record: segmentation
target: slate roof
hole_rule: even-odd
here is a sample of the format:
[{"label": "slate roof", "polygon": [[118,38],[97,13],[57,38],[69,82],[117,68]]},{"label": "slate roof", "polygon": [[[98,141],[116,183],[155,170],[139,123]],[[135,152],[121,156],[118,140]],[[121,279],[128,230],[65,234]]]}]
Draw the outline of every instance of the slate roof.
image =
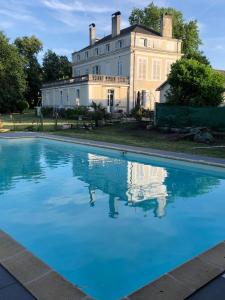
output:
[{"label": "slate roof", "polygon": [[93,46],[90,45],[78,51],[73,52],[76,53],[86,50],[87,50],[97,45],[99,45],[108,41],[121,37],[130,33],[133,32],[145,34],[156,36],[161,36],[160,33],[146,26],[138,24],[134,24],[136,25],[132,25],[126,28],[121,30],[120,34],[114,37],[112,37],[112,34],[108,35],[97,41],[95,43]]}]

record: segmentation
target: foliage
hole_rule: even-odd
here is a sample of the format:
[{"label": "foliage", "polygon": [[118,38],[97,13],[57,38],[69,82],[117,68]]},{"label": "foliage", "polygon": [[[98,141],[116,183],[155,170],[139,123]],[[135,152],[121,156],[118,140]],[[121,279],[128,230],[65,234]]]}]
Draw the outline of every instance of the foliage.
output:
[{"label": "foliage", "polygon": [[166,8],[167,7],[162,7],[156,6],[153,2],[143,9],[134,8],[131,13],[129,20],[131,25],[136,24],[142,24],[151,28],[159,32],[160,30],[160,23],[161,15],[165,13],[171,14],[173,18],[173,36],[174,38],[182,40],[183,49],[182,49],[185,54],[198,51],[199,45],[201,44],[201,40],[199,36],[199,30],[198,25],[196,20],[188,21],[190,22],[185,22],[182,12],[170,7]]},{"label": "foliage", "polygon": [[89,112],[89,111],[88,107],[84,106],[78,106],[72,109],[69,109],[65,110],[65,118],[68,119],[78,119],[80,115],[81,116],[87,116]]},{"label": "foliage", "polygon": [[167,94],[167,103],[178,105],[195,106],[199,107],[204,106],[217,106],[223,102],[223,96],[225,79],[223,75],[214,70],[209,66],[198,62],[198,61],[190,59],[181,59],[172,65],[171,72],[168,78],[168,84],[170,85],[170,89]]},{"label": "foliage", "polygon": [[72,73],[72,69],[71,64],[66,56],[59,56],[54,52],[50,50],[48,50],[45,54],[43,60],[43,78],[44,82],[54,81],[71,77]]},{"label": "foliage", "polygon": [[150,111],[145,109],[139,105],[136,105],[131,111],[131,116],[133,116],[137,121],[141,121],[142,119],[142,118],[146,117],[150,117]]},{"label": "foliage", "polygon": [[0,83],[1,81],[0,88],[0,112],[3,113],[8,112],[12,112],[16,111],[17,103],[23,99],[24,94],[26,86],[25,76],[22,62],[18,51],[14,45],[10,44],[8,39],[4,34],[0,32]]},{"label": "foliage", "polygon": [[103,107],[101,103],[98,104],[93,101],[91,107],[94,110],[92,111],[94,112],[90,113],[90,115],[95,122],[96,127],[100,126],[99,125],[99,121],[105,119],[107,114],[106,112],[106,108],[104,107]]},{"label": "foliage", "polygon": [[42,50],[42,43],[39,39],[34,36],[29,37],[25,36],[24,37],[16,39],[14,43],[16,46],[21,56],[22,62],[23,60],[24,69],[26,76],[27,86],[25,96],[26,101],[29,103],[30,107],[33,107],[37,105],[40,93],[40,89],[42,84],[42,70],[37,58],[38,53]]},{"label": "foliage", "polygon": [[29,103],[26,101],[22,100],[17,103],[17,107],[18,111],[22,114],[23,113],[27,110],[29,109]]},{"label": "foliage", "polygon": [[202,51],[192,51],[188,53],[183,56],[182,58],[191,59],[193,59],[203,64],[211,66],[210,65],[210,63],[207,57],[206,57]]},{"label": "foliage", "polygon": [[53,107],[42,107],[41,110],[41,112],[44,117],[53,117]]}]

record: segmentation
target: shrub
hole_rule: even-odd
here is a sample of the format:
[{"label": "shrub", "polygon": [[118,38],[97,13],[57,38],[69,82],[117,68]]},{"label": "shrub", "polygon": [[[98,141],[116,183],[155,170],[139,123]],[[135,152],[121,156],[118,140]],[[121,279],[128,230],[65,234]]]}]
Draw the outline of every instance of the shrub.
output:
[{"label": "shrub", "polygon": [[150,111],[138,105],[136,105],[131,111],[131,116],[135,118],[137,121],[141,121],[143,119],[141,118],[147,117],[145,118],[150,117]]},{"label": "shrub", "polygon": [[42,107],[41,110],[43,117],[53,117],[53,108],[51,107]]},{"label": "shrub", "polygon": [[17,107],[18,111],[22,114],[23,113],[27,110],[29,109],[29,103],[27,101],[23,100],[22,100],[17,103]]},{"label": "shrub", "polygon": [[84,106],[78,106],[72,109],[68,109],[64,111],[66,112],[64,112],[65,118],[70,119],[78,119],[80,115],[81,116],[87,116],[89,112],[89,111],[88,107]]}]

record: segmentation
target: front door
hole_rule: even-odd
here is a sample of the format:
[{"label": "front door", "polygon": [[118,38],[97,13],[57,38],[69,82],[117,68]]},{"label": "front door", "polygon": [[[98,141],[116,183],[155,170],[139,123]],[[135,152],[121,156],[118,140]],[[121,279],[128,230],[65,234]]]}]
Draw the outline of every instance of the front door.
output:
[{"label": "front door", "polygon": [[108,90],[108,111],[112,113],[114,110],[114,90]]}]

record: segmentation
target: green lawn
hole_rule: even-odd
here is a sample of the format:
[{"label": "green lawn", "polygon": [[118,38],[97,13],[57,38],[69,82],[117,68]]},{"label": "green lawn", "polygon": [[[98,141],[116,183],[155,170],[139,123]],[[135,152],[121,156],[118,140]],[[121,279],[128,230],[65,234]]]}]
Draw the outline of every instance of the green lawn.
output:
[{"label": "green lawn", "polygon": [[[126,125],[116,125],[99,128],[91,131],[81,130],[75,130],[57,131],[53,132],[54,134],[72,137],[102,141],[113,143],[123,144],[164,150],[170,151],[181,152],[202,155],[223,158],[225,158],[225,148],[221,149],[192,149],[196,147],[208,146],[206,145],[190,141],[172,141],[169,134],[163,134],[158,132],[154,130],[149,131],[142,129],[138,129],[135,124],[128,124]],[[216,145],[225,145],[225,140],[221,140],[216,143]]]},{"label": "green lawn", "polygon": [[[160,133],[154,130],[148,131],[144,129],[138,128],[136,124],[120,124],[102,127],[90,131],[83,129],[55,130],[55,123],[54,119],[46,118],[44,120],[44,131],[53,134],[86,139],[96,140],[114,143],[159,149],[163,150],[196,154],[210,156],[214,157],[225,158],[225,148],[215,149],[192,149],[196,147],[208,146],[190,141],[171,141],[171,135]],[[23,115],[17,114],[13,114],[13,122],[9,115],[0,115],[0,119],[4,124],[4,128],[18,131],[29,130],[35,131],[40,129],[40,120],[35,116],[33,110]],[[77,124],[77,121],[71,120],[58,120],[58,127],[63,124],[70,123]],[[219,140],[214,144],[219,145],[225,145],[225,140]]]}]

